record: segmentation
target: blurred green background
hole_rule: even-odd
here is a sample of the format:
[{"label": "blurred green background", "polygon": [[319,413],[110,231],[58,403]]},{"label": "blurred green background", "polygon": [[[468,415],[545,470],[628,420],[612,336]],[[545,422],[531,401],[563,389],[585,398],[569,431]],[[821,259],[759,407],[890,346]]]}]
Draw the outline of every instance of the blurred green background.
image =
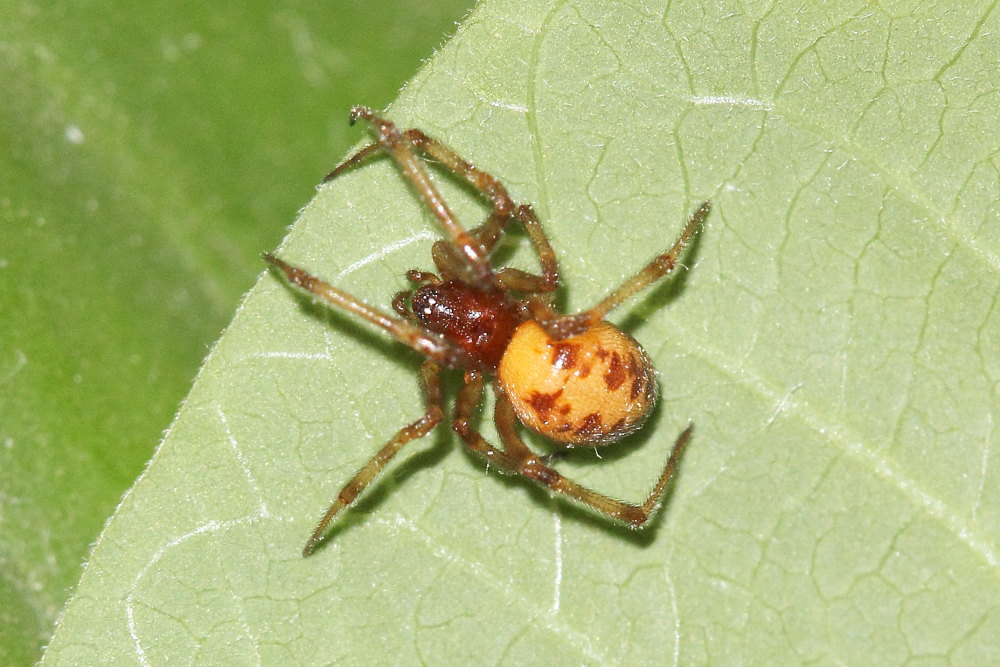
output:
[{"label": "blurred green background", "polygon": [[0,63],[4,102],[0,109],[0,557],[0,665],[34,663],[79,575],[89,547],[120,498],[141,471],[191,383],[203,357],[262,268],[260,252],[275,246],[322,176],[362,134],[345,122],[351,104],[384,107],[473,4],[470,0],[367,2],[177,2],[166,5],[101,1],[41,4],[22,2],[0,4]]}]

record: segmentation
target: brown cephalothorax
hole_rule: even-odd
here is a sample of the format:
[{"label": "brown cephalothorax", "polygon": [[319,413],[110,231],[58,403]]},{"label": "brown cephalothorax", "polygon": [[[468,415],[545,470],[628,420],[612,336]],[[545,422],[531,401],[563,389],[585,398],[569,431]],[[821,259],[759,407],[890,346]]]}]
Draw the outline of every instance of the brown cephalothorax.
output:
[{"label": "brown cephalothorax", "polygon": [[[422,417],[404,427],[344,486],[302,549],[306,556],[314,550],[334,516],[356,499],[404,445],[429,433],[445,416],[440,377],[445,368],[464,370],[464,383],[455,400],[452,428],[469,448],[503,472],[519,474],[635,529],[645,525],[659,504],[693,430],[691,424],[680,434],[652,491],[641,505],[620,501],[577,484],[551,467],[552,456],[536,455],[520,438],[518,422],[566,448],[603,446],[641,429],[658,397],[657,376],[648,355],[635,339],[603,319],[624,301],[673,271],[681,253],[699,230],[711,207],[707,200],[697,209],[674,244],[589,310],[567,316],[556,311],[551,297],[560,284],[556,257],[531,207],[513,202],[500,182],[415,128],[401,133],[392,123],[364,107],[354,107],[349,120],[370,122],[379,139],[342,163],[327,176],[328,181],[383,149],[391,156],[442,227],[445,238],[433,244],[432,257],[438,273],[411,270],[406,275],[416,288],[396,294],[391,303],[396,316],[381,312],[328,283],[272,255],[264,255],[295,286],[382,329],[426,357],[419,374],[426,408]],[[467,181],[489,201],[493,209],[482,225],[468,231],[453,215],[428,174],[420,153]],[[511,267],[493,268],[489,257],[509,223],[515,219],[523,226],[539,259],[541,274],[533,274]],[[470,423],[480,400],[488,377],[496,397],[494,420],[503,448],[490,445]]]}]

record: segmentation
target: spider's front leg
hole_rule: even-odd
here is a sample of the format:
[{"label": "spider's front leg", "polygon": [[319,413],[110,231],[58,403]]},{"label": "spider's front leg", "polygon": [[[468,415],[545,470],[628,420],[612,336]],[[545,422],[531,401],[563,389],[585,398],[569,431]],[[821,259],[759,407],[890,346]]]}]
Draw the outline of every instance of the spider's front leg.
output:
[{"label": "spider's front leg", "polygon": [[[350,119],[352,123],[359,119],[367,121],[377,133],[379,145],[387,151],[428,209],[436,217],[448,240],[454,245],[461,263],[460,277],[471,284],[492,285],[494,274],[488,259],[488,253],[473,236],[456,218],[430,177],[422,161],[415,152],[414,144],[390,121],[379,116],[368,107],[358,106],[351,110]],[[368,149],[363,149],[359,159],[364,159],[369,154]],[[335,169],[331,176],[339,172]]]},{"label": "spider's front leg", "polygon": [[[510,268],[502,269],[495,278],[497,287],[525,292],[552,292],[558,287],[559,281],[556,258],[546,235],[530,206],[516,204],[498,179],[467,161],[450,148],[415,127],[401,133],[392,123],[365,107],[355,107],[351,113],[351,123],[360,118],[369,122],[379,133],[379,141],[361,149],[336,167],[324,178],[326,182],[359,165],[382,149],[387,150],[449,234],[449,240],[434,243],[432,255],[439,270],[451,276],[466,274],[464,268],[481,260],[470,256],[476,253],[466,245],[471,238],[481,246],[485,258],[491,253],[511,219],[517,218],[525,229],[542,265],[542,274],[538,276]],[[482,225],[467,233],[455,220],[415,155],[415,151],[421,153],[470,184],[490,202],[493,210]],[[489,282],[487,272],[478,275],[479,282]]]}]

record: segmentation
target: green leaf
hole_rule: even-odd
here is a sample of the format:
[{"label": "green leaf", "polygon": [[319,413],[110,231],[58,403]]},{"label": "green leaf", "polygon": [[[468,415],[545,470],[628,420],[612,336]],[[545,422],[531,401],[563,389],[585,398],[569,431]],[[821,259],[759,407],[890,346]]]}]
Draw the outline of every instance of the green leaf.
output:
[{"label": "green leaf", "polygon": [[0,77],[4,82],[0,119],[0,457],[0,665],[34,663],[81,571],[81,564],[124,491],[135,481],[189,387],[202,359],[260,270],[260,251],[273,247],[318,180],[357,137],[342,120],[350,104],[385,104],[453,26],[469,2],[329,3],[298,8],[298,3],[128,3],[100,0],[86,3],[4,3],[0,8]]},{"label": "green leaf", "polygon": [[[587,307],[672,240],[702,198],[715,202],[709,224],[685,262],[692,268],[631,304],[614,318],[643,342],[659,367],[665,402],[640,437],[595,457],[583,452],[558,465],[580,482],[616,496],[638,500],[649,490],[677,433],[691,420],[697,428],[669,504],[646,533],[631,534],[516,479],[501,478],[462,450],[444,427],[409,451],[334,528],[325,547],[306,560],[298,553],[313,523],[344,482],[397,428],[421,413],[415,355],[344,316],[306,306],[271,274],[264,275],[216,346],[157,454],[104,532],[45,658],[51,665],[121,659],[143,662],[628,664],[825,662],[887,664],[925,658],[969,664],[996,663],[1000,628],[996,455],[1000,325],[996,155],[1000,147],[996,12],[984,4],[957,9],[839,3],[817,8],[797,3],[760,8],[588,0],[523,3],[485,1],[406,89],[390,115],[401,124],[422,127],[503,180],[517,199],[535,204],[562,262],[567,309]],[[387,305],[409,267],[427,267],[434,226],[390,163],[382,159],[327,185],[303,212],[280,253],[374,304]],[[464,192],[448,187],[463,220],[483,215]],[[521,237],[502,257],[527,263]]]}]

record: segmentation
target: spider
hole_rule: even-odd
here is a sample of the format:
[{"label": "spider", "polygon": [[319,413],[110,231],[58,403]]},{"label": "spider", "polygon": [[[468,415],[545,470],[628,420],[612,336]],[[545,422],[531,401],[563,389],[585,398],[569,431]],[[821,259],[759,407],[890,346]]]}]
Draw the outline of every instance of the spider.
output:
[{"label": "spider", "polygon": [[[336,515],[353,503],[405,444],[427,435],[445,416],[440,376],[445,368],[462,370],[465,381],[457,393],[451,426],[467,447],[504,473],[518,474],[632,528],[643,528],[659,505],[692,432],[692,423],[678,436],[655,486],[641,505],[615,499],[569,480],[549,465],[572,447],[602,447],[640,429],[658,398],[657,372],[639,342],[604,319],[610,311],[673,271],[681,252],[698,232],[711,207],[707,200],[697,209],[674,244],[588,310],[569,316],[556,311],[552,298],[560,283],[556,256],[531,206],[513,202],[501,182],[416,128],[405,131],[361,105],[350,110],[350,123],[367,120],[379,139],[347,159],[325,176],[325,183],[384,149],[443,228],[444,238],[434,243],[431,254],[437,272],[410,270],[406,275],[415,288],[397,293],[391,302],[395,315],[386,314],[317,277],[267,252],[263,257],[285,275],[290,284],[381,329],[426,357],[418,372],[425,405],[423,416],[400,429],[346,484],[316,526],[303,549],[304,557],[312,553]],[[476,188],[493,207],[483,224],[469,231],[456,219],[429,176],[424,164],[428,158]],[[539,259],[541,274],[491,266],[490,255],[514,218],[522,225]],[[495,395],[494,421],[503,448],[490,444],[471,424],[488,380]],[[563,448],[549,455],[537,455],[521,440],[517,422],[557,443]]]}]

